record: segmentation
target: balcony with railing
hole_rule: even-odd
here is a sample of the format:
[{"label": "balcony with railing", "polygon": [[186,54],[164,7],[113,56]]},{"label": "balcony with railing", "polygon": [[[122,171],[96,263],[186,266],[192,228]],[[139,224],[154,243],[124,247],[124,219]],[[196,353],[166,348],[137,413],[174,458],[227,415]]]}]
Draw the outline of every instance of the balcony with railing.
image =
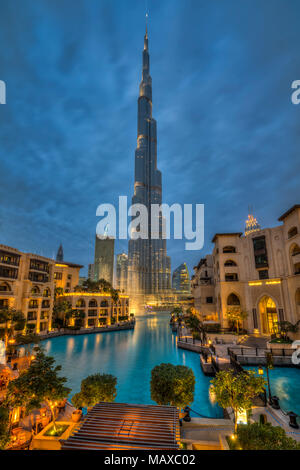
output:
[{"label": "balcony with railing", "polygon": [[40,320],[48,320],[49,318],[49,311],[42,311],[40,315]]},{"label": "balcony with railing", "polygon": [[33,282],[41,283],[45,283],[49,282],[49,276],[48,274],[44,274],[33,271],[30,271],[28,277],[29,280]]},{"label": "balcony with railing", "polygon": [[0,297],[0,309],[5,309],[9,307],[9,300],[7,299],[1,299]]},{"label": "balcony with railing", "polygon": [[18,269],[10,267],[5,267],[0,265],[0,278],[8,279],[12,279],[13,280],[18,278]]},{"label": "balcony with railing", "polygon": [[35,311],[29,311],[27,315],[27,321],[36,321],[37,319],[37,312]]},{"label": "balcony with railing", "polygon": [[238,274],[236,273],[226,273],[225,276],[225,282],[237,282],[238,280]]},{"label": "balcony with railing", "polygon": [[30,267],[29,269],[31,270],[45,272],[49,274],[49,265],[48,263],[33,259],[31,259],[30,262]]},{"label": "balcony with railing", "polygon": [[0,264],[2,264],[14,266],[19,266],[20,260],[20,256],[7,252],[0,250]]},{"label": "balcony with railing", "polygon": [[97,317],[97,310],[88,310],[88,316],[91,317]]}]

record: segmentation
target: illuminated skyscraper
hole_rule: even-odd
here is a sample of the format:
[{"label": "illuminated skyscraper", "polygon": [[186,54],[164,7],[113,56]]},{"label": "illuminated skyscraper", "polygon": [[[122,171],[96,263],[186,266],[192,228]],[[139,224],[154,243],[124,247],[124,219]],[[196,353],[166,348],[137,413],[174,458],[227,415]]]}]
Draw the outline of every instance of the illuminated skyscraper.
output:
[{"label": "illuminated skyscraper", "polygon": [[184,263],[177,267],[174,271],[172,277],[172,287],[174,291],[179,294],[186,295],[190,295],[191,293],[191,286],[190,277],[186,263]]},{"label": "illuminated skyscraper", "polygon": [[156,122],[152,115],[152,80],[150,74],[150,66],[147,27],[144,39],[142,78],[139,89],[138,108],[138,119],[137,146],[135,154],[135,171],[134,194],[132,198],[132,204],[142,204],[147,207],[149,216],[148,229],[148,239],[129,240],[128,279],[128,290],[133,301],[137,301],[140,305],[149,302],[160,303],[170,291],[171,286],[170,279],[170,260],[166,252],[166,241],[162,237],[162,216],[158,217],[159,232],[156,239],[151,238],[151,204],[162,204],[162,178],[161,173],[157,168],[157,141]]},{"label": "illuminated skyscraper", "polygon": [[94,280],[97,281],[101,279],[105,279],[107,281],[112,285],[113,283],[113,278],[114,256],[114,239],[107,236],[101,236],[96,235],[95,246],[94,272]]},{"label": "illuminated skyscraper", "polygon": [[128,257],[126,253],[121,253],[123,254],[118,254],[116,258],[116,273],[115,284],[115,288],[121,291],[122,292],[127,292],[127,286],[128,264]]}]

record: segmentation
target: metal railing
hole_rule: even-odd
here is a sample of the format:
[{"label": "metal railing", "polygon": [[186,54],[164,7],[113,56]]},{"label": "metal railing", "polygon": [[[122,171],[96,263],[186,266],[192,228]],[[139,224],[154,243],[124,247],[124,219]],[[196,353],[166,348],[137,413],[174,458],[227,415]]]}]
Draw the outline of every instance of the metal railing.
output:
[{"label": "metal railing", "polygon": [[253,348],[237,347],[231,348],[233,347],[228,347],[230,348],[227,348],[228,355],[230,356],[231,354],[236,357],[239,356],[245,356],[250,357],[248,356],[257,357],[265,357],[265,352],[269,352],[275,357],[291,357],[293,354],[294,350],[290,349],[280,348],[272,348],[268,349],[264,348]]}]

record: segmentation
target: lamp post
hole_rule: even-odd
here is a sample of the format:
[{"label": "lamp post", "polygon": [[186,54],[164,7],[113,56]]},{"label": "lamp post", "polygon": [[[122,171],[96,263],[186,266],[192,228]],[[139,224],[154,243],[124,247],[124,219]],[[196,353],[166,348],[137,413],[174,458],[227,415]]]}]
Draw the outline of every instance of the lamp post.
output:
[{"label": "lamp post", "polygon": [[[268,389],[268,401],[271,406],[275,409],[280,409],[279,400],[280,399],[276,396],[272,396],[271,391],[270,381],[269,370],[274,368],[273,367],[273,356],[271,352],[267,352],[265,353],[266,359],[266,370]],[[260,365],[258,369],[258,371],[259,375],[263,375],[264,371],[262,365]]]}]

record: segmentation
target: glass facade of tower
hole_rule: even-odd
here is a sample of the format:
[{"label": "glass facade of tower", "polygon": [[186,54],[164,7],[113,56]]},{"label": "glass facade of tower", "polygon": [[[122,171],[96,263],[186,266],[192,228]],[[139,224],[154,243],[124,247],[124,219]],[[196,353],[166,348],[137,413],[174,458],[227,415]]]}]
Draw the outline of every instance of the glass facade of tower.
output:
[{"label": "glass facade of tower", "polygon": [[160,214],[158,224],[160,230],[156,239],[151,238],[151,204],[162,204],[162,178],[161,173],[157,168],[157,141],[156,122],[152,115],[152,80],[150,74],[150,67],[147,30],[144,39],[142,78],[139,89],[138,108],[138,119],[137,146],[135,154],[135,173],[134,194],[132,198],[132,204],[142,204],[147,207],[149,216],[148,231],[148,239],[129,240],[128,257],[128,290],[132,297],[140,296],[140,301],[143,302],[142,296],[149,296],[157,300],[167,294],[171,287],[170,278],[170,260],[166,252],[166,240],[162,239],[162,218]]},{"label": "glass facade of tower", "polygon": [[172,277],[172,287],[177,293],[182,294],[190,295],[191,293],[191,285],[190,278],[187,266],[185,263],[184,263],[174,270]]},{"label": "glass facade of tower", "polygon": [[128,263],[128,257],[126,253],[122,253],[117,255],[116,260],[116,273],[115,284],[115,288],[121,291],[122,292],[127,292],[127,285]]},{"label": "glass facade of tower", "polygon": [[95,247],[94,272],[94,280],[97,281],[101,279],[104,279],[112,285],[113,283],[113,278],[114,256],[114,239],[107,237],[101,237],[96,234]]}]

